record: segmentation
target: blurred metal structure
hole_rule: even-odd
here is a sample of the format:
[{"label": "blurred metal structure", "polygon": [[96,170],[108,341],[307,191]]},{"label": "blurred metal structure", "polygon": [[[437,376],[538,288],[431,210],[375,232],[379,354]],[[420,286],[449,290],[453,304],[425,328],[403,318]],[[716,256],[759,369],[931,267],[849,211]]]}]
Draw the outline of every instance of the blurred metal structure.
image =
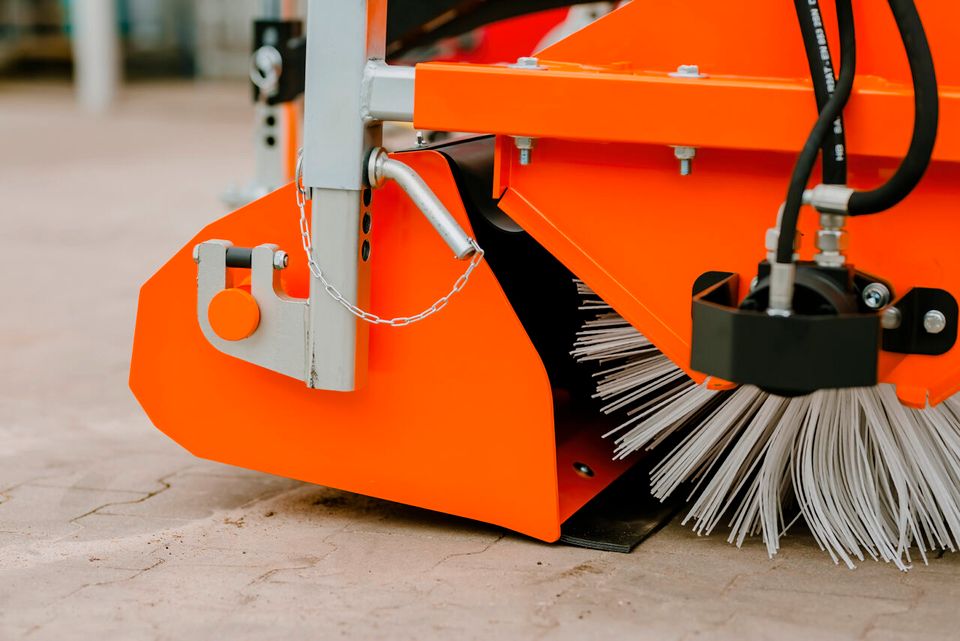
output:
[{"label": "blurred metal structure", "polygon": [[25,58],[50,60],[65,59],[69,58],[69,46],[63,27],[64,21],[63,6],[59,0],[0,0],[0,71],[13,66]]},{"label": "blurred metal structure", "polygon": [[95,113],[106,112],[115,100],[121,76],[121,62],[117,28],[117,8],[114,0],[73,0],[73,23],[72,38],[75,68],[75,82],[78,102],[83,109]]},{"label": "blurred metal structure", "polygon": [[299,3],[295,0],[262,0],[260,17],[255,21],[252,38],[254,50],[249,60],[249,74],[254,90],[255,107],[254,124],[255,173],[252,181],[242,186],[232,185],[223,196],[224,201],[232,210],[262,197],[292,180],[300,141],[300,101],[303,90],[303,23],[299,18]]}]

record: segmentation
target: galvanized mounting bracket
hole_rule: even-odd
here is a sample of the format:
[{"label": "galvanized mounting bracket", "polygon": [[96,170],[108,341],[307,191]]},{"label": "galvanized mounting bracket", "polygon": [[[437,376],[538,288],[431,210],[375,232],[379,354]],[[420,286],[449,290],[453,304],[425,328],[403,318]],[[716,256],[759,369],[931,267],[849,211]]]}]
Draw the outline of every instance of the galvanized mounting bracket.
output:
[{"label": "galvanized mounting bracket", "polygon": [[216,333],[211,325],[208,312],[211,302],[220,292],[234,287],[233,276],[227,265],[227,252],[234,244],[221,240],[211,240],[198,245],[195,256],[198,262],[197,314],[202,333],[215,348],[226,354],[290,377],[302,380],[307,379],[308,313],[309,305],[307,300],[290,298],[283,293],[280,279],[281,271],[276,268],[277,245],[265,244],[253,249],[250,267],[251,279],[251,292],[260,309],[260,325],[250,337],[239,341],[224,340]]},{"label": "galvanized mounting bracket", "polygon": [[[271,263],[278,248],[267,244],[253,250],[253,296],[262,313],[261,324],[251,336],[235,342],[226,341],[213,330],[208,319],[208,305],[219,292],[228,287],[227,252],[230,243],[210,241],[199,246],[198,317],[205,336],[219,351],[305,382],[309,388],[349,392],[363,386],[366,375],[369,325],[357,311],[369,305],[370,238],[360,221],[370,212],[366,162],[382,144],[382,121],[413,121],[415,70],[385,65],[387,0],[310,0],[308,7],[302,175],[298,169],[298,180],[312,204],[309,223],[300,225],[311,232],[306,246],[313,275],[309,300],[295,300],[284,296]],[[460,259],[472,258],[478,249],[420,178],[405,166],[381,154],[375,157],[376,180],[395,179],[414,199]],[[330,295],[334,283],[337,297]]]}]

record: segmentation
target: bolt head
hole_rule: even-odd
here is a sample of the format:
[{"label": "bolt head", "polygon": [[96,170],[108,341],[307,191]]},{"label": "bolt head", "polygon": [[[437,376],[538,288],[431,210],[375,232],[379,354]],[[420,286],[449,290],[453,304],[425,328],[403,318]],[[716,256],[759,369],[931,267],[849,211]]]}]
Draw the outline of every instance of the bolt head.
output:
[{"label": "bolt head", "polygon": [[518,68],[532,68],[534,69],[539,68],[539,59],[535,57],[519,57],[515,66]]},{"label": "bolt head", "polygon": [[514,137],[515,145],[518,150],[532,150],[534,146],[534,139],[531,137]]},{"label": "bolt head", "polygon": [[277,251],[274,255],[274,262],[273,262],[275,270],[283,270],[287,268],[289,264],[289,257],[287,253],[283,251]]},{"label": "bolt head", "polygon": [[941,333],[947,328],[947,320],[945,315],[941,312],[937,310],[933,310],[926,313],[924,317],[924,328],[927,332],[927,333],[936,335]]},{"label": "bolt head", "polygon": [[881,283],[871,283],[863,289],[862,298],[867,307],[874,310],[879,310],[885,307],[889,304],[891,296],[890,290],[886,286]]},{"label": "bolt head", "polygon": [[574,468],[577,473],[581,476],[585,478],[591,478],[595,476],[594,470],[589,466],[583,463],[578,462],[574,464]]},{"label": "bolt head", "polygon": [[676,78],[702,78],[707,77],[703,74],[702,74],[698,65],[680,65],[675,72],[671,72],[669,75]]},{"label": "bolt head", "polygon": [[527,166],[531,164],[532,157],[532,153],[535,143],[534,139],[530,137],[515,137],[515,147],[519,150],[520,154],[519,158],[521,166]]},{"label": "bolt head", "polygon": [[885,309],[881,316],[881,324],[883,329],[890,330],[898,329],[902,323],[902,314],[899,309],[893,307]]},{"label": "bolt head", "polygon": [[673,148],[676,159],[680,161],[680,172],[681,176],[690,176],[693,172],[693,161],[696,157],[697,153],[697,148],[686,146],[678,146]]}]

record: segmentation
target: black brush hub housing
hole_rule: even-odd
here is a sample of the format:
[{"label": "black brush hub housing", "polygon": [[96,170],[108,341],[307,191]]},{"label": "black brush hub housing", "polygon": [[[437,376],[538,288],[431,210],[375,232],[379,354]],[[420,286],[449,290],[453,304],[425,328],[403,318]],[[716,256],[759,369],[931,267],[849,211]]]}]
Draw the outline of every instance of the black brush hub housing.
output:
[{"label": "black brush hub housing", "polygon": [[714,272],[699,279],[694,291],[692,369],[730,382],[753,385],[780,396],[797,396],[828,388],[868,387],[877,384],[878,357],[881,344],[880,314],[863,304],[861,293],[865,286],[878,281],[849,267],[833,268],[810,263],[798,263],[793,315],[786,317],[768,315],[770,264],[762,263],[756,285],[744,301],[739,301],[739,279],[737,275]]},{"label": "black brush hub housing", "polygon": [[[856,271],[849,267],[833,268],[820,266],[813,263],[798,263],[793,305],[796,314],[811,316],[836,316],[871,311],[864,308],[861,302],[861,290],[857,285]],[[767,261],[759,266],[757,284],[740,306],[743,311],[765,311],[769,305],[770,272],[771,268]]]}]

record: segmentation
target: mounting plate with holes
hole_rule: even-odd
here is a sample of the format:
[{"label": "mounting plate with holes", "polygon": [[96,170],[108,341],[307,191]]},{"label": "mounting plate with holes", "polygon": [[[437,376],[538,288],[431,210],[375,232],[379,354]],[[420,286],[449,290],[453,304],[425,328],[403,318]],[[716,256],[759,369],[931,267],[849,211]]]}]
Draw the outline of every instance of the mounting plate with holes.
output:
[{"label": "mounting plate with holes", "polygon": [[[197,264],[197,319],[203,334],[210,344],[223,353],[285,375],[303,380],[306,376],[305,342],[285,340],[289,336],[306,336],[308,301],[286,296],[280,278],[288,263],[288,256],[275,245],[267,244],[252,248],[236,247],[227,240],[210,240],[196,245],[193,258]],[[240,270],[249,270],[249,274],[240,274]]]},{"label": "mounting plate with holes", "polygon": [[[892,306],[899,312],[899,327],[884,330],[883,335],[883,350],[894,353],[930,355],[936,356],[945,354],[955,346],[958,336],[958,320],[960,313],[956,299],[948,292],[939,289],[923,288],[914,288]],[[941,322],[931,323],[933,319]]]}]

